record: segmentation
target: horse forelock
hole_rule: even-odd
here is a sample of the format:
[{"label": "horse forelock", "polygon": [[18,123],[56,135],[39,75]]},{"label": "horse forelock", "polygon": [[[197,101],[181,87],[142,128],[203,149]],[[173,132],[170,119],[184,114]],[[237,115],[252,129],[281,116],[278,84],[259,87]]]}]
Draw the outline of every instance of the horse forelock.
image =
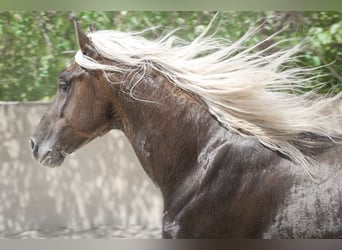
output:
[{"label": "horse forelock", "polygon": [[211,113],[220,121],[222,125],[243,135],[253,135],[263,144],[271,149],[280,152],[302,166],[311,174],[311,166],[316,164],[309,156],[303,153],[300,147],[301,142],[305,145],[307,138],[298,135],[304,133],[311,133],[326,137],[336,136],[342,134],[342,128],[332,126],[328,119],[333,119],[332,115],[327,115],[325,110],[331,109],[333,105],[341,96],[318,98],[313,98],[315,93],[311,92],[301,95],[292,94],[305,87],[306,83],[313,79],[314,70],[298,68],[289,68],[288,65],[296,60],[296,54],[300,49],[300,45],[290,49],[273,51],[276,44],[260,51],[255,50],[258,46],[269,38],[249,48],[245,47],[246,42],[252,38],[256,31],[252,29],[234,43],[208,35],[209,26],[203,33],[191,42],[187,42],[175,36],[171,33],[154,41],[144,38],[141,33],[126,33],[112,30],[98,31],[88,34],[96,50],[102,57],[120,63],[112,64],[102,64],[84,55],[79,50],[75,57],[76,63],[85,68],[102,70],[106,73],[113,72],[125,72],[131,68],[139,68],[144,73],[148,67],[156,70],[163,74],[177,86],[198,96],[206,103]]}]

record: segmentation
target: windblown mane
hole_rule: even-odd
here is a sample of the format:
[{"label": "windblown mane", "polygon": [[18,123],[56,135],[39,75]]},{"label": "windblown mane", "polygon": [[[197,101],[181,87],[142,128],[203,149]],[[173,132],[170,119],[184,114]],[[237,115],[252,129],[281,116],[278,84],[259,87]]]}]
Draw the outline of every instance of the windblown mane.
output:
[{"label": "windblown mane", "polygon": [[232,43],[208,34],[210,24],[205,31],[190,43],[174,36],[174,31],[154,41],[144,38],[142,33],[125,33],[117,31],[96,31],[88,35],[97,51],[101,56],[119,63],[108,65],[101,64],[78,51],[75,57],[76,62],[84,68],[104,70],[105,75],[109,72],[124,72],[129,68],[137,68],[144,72],[151,68],[163,74],[179,87],[195,94],[204,100],[212,114],[227,128],[245,136],[254,136],[264,145],[285,155],[298,164],[302,165],[310,174],[315,162],[302,148],[312,145],[311,136],[301,136],[311,134],[331,138],[342,133],[342,129],[338,127],[331,127],[329,121],[332,117],[325,115],[324,111],[332,107],[332,103],[341,96],[331,98],[325,97],[318,98],[311,92],[300,95],[293,94],[298,90],[302,89],[313,78],[311,70],[294,67],[288,67],[289,63],[296,61],[294,56],[299,50],[300,46],[284,50],[273,51],[277,44],[260,51],[256,51],[260,43],[249,48],[245,47],[246,42],[252,38],[256,30],[250,30],[238,40]]}]

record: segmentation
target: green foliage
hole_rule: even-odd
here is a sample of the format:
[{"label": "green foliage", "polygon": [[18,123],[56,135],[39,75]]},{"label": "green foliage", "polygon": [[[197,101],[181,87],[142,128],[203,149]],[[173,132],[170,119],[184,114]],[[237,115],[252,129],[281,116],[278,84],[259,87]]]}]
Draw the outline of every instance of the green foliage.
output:
[{"label": "green foliage", "polygon": [[322,73],[327,74],[322,80],[328,83],[328,86],[324,89],[335,88],[335,91],[341,91],[342,89],[342,25],[342,13],[334,12],[332,13],[320,12],[310,16],[306,16],[307,20],[311,22],[313,26],[308,29],[308,36],[311,42],[311,48],[308,52],[308,62],[315,66],[324,66],[322,69]]},{"label": "green foliage", "polygon": [[[56,79],[64,67],[69,63],[77,49],[73,27],[68,19],[70,12],[45,11],[47,12],[0,12],[0,100],[9,101],[48,100],[56,93]],[[223,12],[215,22],[216,35],[233,41],[243,35],[250,26],[256,23],[261,26],[259,34],[250,42],[254,44],[273,33],[282,30],[278,37],[268,42],[273,43],[284,39],[292,38],[285,46],[293,46],[297,43],[306,40],[306,46],[300,58],[299,66],[308,67],[322,67],[317,71],[323,75],[319,80],[327,84],[321,91],[326,92],[333,88],[335,92],[342,90],[342,13],[338,12]],[[115,29],[123,31],[139,31],[153,27],[159,27],[149,32],[150,38],[155,38],[174,29],[179,28],[177,35],[186,40],[192,40],[204,30],[215,14],[214,12],[129,12],[125,11],[105,12],[93,12],[86,11],[75,13],[84,30],[90,22],[100,29]],[[312,86],[318,83],[313,81]],[[266,43],[259,46],[267,46]]]}]

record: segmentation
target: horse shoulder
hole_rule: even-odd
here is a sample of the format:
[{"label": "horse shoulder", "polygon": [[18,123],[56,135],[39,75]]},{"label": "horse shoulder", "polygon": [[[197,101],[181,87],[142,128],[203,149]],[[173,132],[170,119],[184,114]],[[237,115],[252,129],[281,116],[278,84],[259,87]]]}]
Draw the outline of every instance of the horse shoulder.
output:
[{"label": "horse shoulder", "polygon": [[198,153],[198,160],[190,175],[181,182],[166,204],[163,222],[164,226],[163,231],[164,237],[191,238],[198,238],[207,237],[211,238],[244,237],[257,237],[271,222],[276,212],[284,200],[292,184],[291,176],[281,170],[278,165],[289,164],[288,160],[283,160],[279,155],[267,149],[254,140],[231,134],[226,130],[219,130],[203,145]]}]

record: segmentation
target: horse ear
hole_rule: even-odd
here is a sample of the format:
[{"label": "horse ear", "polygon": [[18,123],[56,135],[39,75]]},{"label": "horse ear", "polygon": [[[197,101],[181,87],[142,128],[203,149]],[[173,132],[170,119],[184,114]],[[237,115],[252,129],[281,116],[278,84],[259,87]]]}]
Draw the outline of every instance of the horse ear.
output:
[{"label": "horse ear", "polygon": [[95,59],[98,57],[98,53],[96,51],[87,35],[81,30],[77,21],[76,18],[72,18],[72,22],[73,20],[76,35],[78,44],[83,54],[84,54],[94,59]]}]

